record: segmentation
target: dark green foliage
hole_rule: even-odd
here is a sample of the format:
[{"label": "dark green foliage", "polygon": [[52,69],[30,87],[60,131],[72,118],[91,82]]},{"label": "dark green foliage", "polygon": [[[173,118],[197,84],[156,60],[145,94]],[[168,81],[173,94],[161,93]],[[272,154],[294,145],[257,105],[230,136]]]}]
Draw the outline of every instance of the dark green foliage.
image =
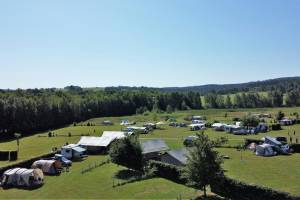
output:
[{"label": "dark green foliage", "polygon": [[279,111],[276,115],[276,119],[278,120],[282,120],[284,118],[285,114],[281,111]]},{"label": "dark green foliage", "polygon": [[258,120],[260,119],[250,114],[245,115],[242,119],[242,121],[245,126],[256,127],[259,123],[260,121]]},{"label": "dark green foliage", "polygon": [[300,88],[298,84],[298,87],[295,87],[291,89],[291,90],[287,92],[286,99],[286,105],[289,106],[299,106],[300,104]]},{"label": "dark green foliage", "polygon": [[211,184],[211,190],[212,192],[221,196],[227,198],[234,200],[289,200],[299,200],[300,198],[300,197],[292,196],[287,193],[274,190],[270,189],[271,188],[266,188],[255,185],[251,185],[234,180],[224,176],[225,175],[220,175],[215,178]]},{"label": "dark green foliage", "polygon": [[282,130],[281,126],[278,122],[278,124],[272,124],[271,127],[272,130]]},{"label": "dark green foliage", "polygon": [[9,156],[9,161],[16,161],[18,158],[18,151],[10,151]]},{"label": "dark green foliage", "polygon": [[[195,109],[201,108],[200,94],[191,92],[189,93],[163,93],[156,91],[132,91],[128,92],[118,91],[82,89],[76,86],[71,86],[62,90],[58,89],[11,90],[4,90],[0,91],[0,139],[13,138],[13,132],[20,132],[25,136],[33,133],[61,127],[67,124],[72,124],[77,125],[76,122],[83,121],[91,118],[109,116],[117,116],[130,115],[138,113],[143,113],[151,109],[166,111],[168,105],[172,106],[172,110],[178,110],[190,108]],[[91,126],[94,124],[86,124]],[[185,105],[182,105],[183,101]]]},{"label": "dark green foliage", "polygon": [[203,134],[197,134],[197,139],[192,143],[194,143],[193,147],[189,148],[189,154],[186,165],[183,170],[183,175],[182,173],[183,178],[187,179],[188,185],[198,189],[204,191],[204,196],[206,196],[206,187],[211,184],[212,180],[220,173],[223,172],[221,165],[222,159],[218,152],[214,148],[220,145],[226,141],[222,139],[215,141],[210,140],[208,136]]},{"label": "dark green foliage", "polygon": [[136,109],[136,114],[142,114],[147,112],[148,111],[147,107],[143,106],[144,107],[140,107]]},{"label": "dark green foliage", "polygon": [[294,153],[300,153],[300,144],[291,144],[289,146],[291,150],[292,148],[293,152]]},{"label": "dark green foliage", "polygon": [[152,160],[150,160],[149,163],[149,167],[154,170],[155,175],[172,181],[178,183],[182,184],[186,184],[187,182],[187,180],[181,176],[182,172],[182,168],[178,167],[177,166],[161,162]]},{"label": "dark green foliage", "polygon": [[126,137],[122,139],[120,139],[114,142],[111,146],[109,151],[109,155],[110,157],[112,162],[126,167],[130,169],[138,170],[139,171],[143,171],[144,164],[143,159],[142,150],[137,136],[129,136],[131,137]]},{"label": "dark green foliage", "polygon": [[241,121],[241,119],[237,117],[235,117],[231,119],[233,120],[231,121]]},{"label": "dark green foliage", "polygon": [[226,98],[225,103],[225,107],[228,108],[232,108],[233,105],[231,99],[229,95],[227,95]]},{"label": "dark green foliage", "polygon": [[284,96],[282,92],[280,90],[276,90],[274,91],[270,91],[268,94],[269,97],[273,106],[275,107],[279,107],[283,105],[283,96]]},{"label": "dark green foliage", "polygon": [[170,114],[171,113],[174,111],[171,105],[168,105],[166,109],[166,112]]},{"label": "dark green foliage", "polygon": [[9,151],[0,151],[0,161],[8,161],[9,159]]}]

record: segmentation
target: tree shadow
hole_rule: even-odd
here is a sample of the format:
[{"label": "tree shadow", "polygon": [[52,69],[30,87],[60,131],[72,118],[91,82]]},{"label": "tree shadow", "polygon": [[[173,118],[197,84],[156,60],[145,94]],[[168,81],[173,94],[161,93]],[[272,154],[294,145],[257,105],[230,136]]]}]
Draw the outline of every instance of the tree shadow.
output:
[{"label": "tree shadow", "polygon": [[212,195],[208,195],[207,197],[201,196],[196,198],[195,200],[223,200],[225,199],[218,196]]},{"label": "tree shadow", "polygon": [[22,190],[33,191],[38,189],[42,187],[44,184],[40,184],[42,185],[30,186],[31,187],[22,186],[15,186],[9,185],[1,186],[3,190],[7,190],[14,189]]},{"label": "tree shadow", "polygon": [[118,179],[125,180],[129,180],[134,178],[138,178],[142,177],[142,173],[137,171],[126,169],[122,169],[124,170],[119,170],[119,171],[115,173],[114,177]]}]

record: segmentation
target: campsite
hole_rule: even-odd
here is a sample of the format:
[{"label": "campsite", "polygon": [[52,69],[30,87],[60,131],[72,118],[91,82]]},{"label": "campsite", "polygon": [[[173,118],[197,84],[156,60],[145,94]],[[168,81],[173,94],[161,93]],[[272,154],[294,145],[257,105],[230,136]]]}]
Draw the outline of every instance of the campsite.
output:
[{"label": "campsite", "polygon": [[[112,163],[96,167],[82,175],[81,171],[108,159],[107,155],[103,154],[97,155],[89,155],[82,161],[73,162],[70,172],[62,172],[60,176],[44,176],[44,186],[31,191],[14,188],[6,190],[1,189],[1,196],[7,198],[46,198],[50,195],[54,195],[58,198],[87,197],[83,194],[89,192],[91,198],[97,198],[100,194],[104,198],[176,198],[180,195],[185,198],[191,198],[200,194],[191,188],[178,184],[162,178],[155,178],[127,184],[117,187],[112,186],[125,181],[114,176],[119,172],[125,169]],[[249,150],[240,151],[230,146],[243,145],[245,138],[260,139],[265,136],[278,137],[288,137],[288,132],[297,132],[294,138],[300,136],[300,125],[295,125],[289,126],[283,126],[281,131],[270,131],[266,133],[260,133],[256,135],[236,135],[218,131],[211,128],[202,131],[213,139],[222,136],[229,138],[226,147],[217,148],[221,154],[230,157],[224,161],[224,168],[228,176],[244,182],[269,187],[278,190],[288,192],[295,195],[299,195],[300,173],[296,170],[300,163],[300,154],[296,153],[286,156],[263,157],[257,156]],[[51,131],[56,136],[52,137],[48,137],[48,132],[37,134],[20,139],[19,160],[10,162],[4,161],[0,162],[0,166],[7,166],[30,158],[49,153],[53,147],[60,148],[67,143],[70,144],[77,144],[82,137],[81,143],[89,142],[85,135],[93,136],[97,138],[102,136],[103,132],[107,133],[119,133],[125,127],[119,124],[124,117],[107,117],[105,118],[96,118],[85,121],[75,126],[72,124],[63,128]],[[167,116],[171,116],[179,122],[186,122],[186,116],[200,115],[205,116],[207,122],[219,121],[226,123],[233,123],[232,118],[241,117],[248,113],[267,112],[274,116],[280,109],[287,115],[294,112],[296,108],[269,108],[267,109],[238,109],[234,110],[220,109],[194,110],[176,112],[171,114],[166,113],[129,116],[125,117],[140,124],[155,121],[163,121]],[[139,139],[143,142],[160,139],[166,143],[168,149],[163,149],[165,152],[170,151],[170,155],[182,157],[183,154],[181,150],[184,146],[183,142],[185,138],[196,133],[198,131],[191,131],[189,127],[172,127],[165,123],[160,129],[156,129],[147,134],[140,134]],[[1,142],[1,148],[8,150],[15,150],[17,141]],[[113,121],[114,125],[110,126],[102,126],[101,122],[105,120]],[[71,189],[81,187],[80,192]],[[163,158],[170,161],[170,156]],[[87,127],[88,123],[96,125]],[[96,145],[98,140],[93,140]],[[298,107],[296,111],[300,111]],[[260,167],[263,163],[264,167]]]}]

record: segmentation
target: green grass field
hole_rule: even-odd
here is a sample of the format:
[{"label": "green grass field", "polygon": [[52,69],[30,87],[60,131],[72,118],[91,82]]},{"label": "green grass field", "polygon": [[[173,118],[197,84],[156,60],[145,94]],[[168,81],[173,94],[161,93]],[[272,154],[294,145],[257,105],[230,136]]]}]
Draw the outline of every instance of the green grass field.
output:
[{"label": "green grass field", "polygon": [[[46,177],[44,186],[33,191],[24,190],[18,189],[0,190],[0,198],[14,199],[25,198],[31,199],[46,198],[113,198],[147,198],[174,199],[180,194],[185,198],[190,198],[200,195],[193,189],[158,178],[124,185],[119,187],[113,188],[113,177],[116,172],[123,169],[113,164],[108,164],[82,175],[79,171],[95,161],[100,161],[107,158],[104,156],[90,156],[86,161],[74,163],[70,173],[64,173],[60,176]],[[267,158],[263,157],[256,157],[251,151],[240,152],[235,149],[223,148],[219,148],[220,154],[227,155],[231,158],[224,161],[224,168],[228,176],[246,182],[265,186],[288,192],[296,195],[300,195],[300,172],[297,167],[300,165],[300,154],[294,154],[290,156],[279,156]],[[70,126],[53,131],[58,137],[47,138],[48,132],[38,134],[20,139],[20,152],[18,161],[46,153],[50,152],[52,147],[60,147],[67,142],[72,143],[78,142],[81,134],[88,134],[100,136],[104,130],[120,130],[123,128],[119,125],[120,119],[127,119],[134,120],[138,122],[160,120],[169,114],[150,114],[146,116],[142,115],[125,117],[105,118],[100,118],[88,120],[97,126]],[[224,122],[231,122],[233,117],[241,117],[249,112],[256,113],[263,113],[267,112],[274,115],[278,110],[282,110],[287,116],[296,111],[300,112],[300,108],[276,108],[272,109],[258,109],[220,110],[213,109],[209,110],[191,111],[187,111],[177,112],[169,115],[181,121],[188,115],[199,115],[206,116],[208,121],[218,120]],[[185,137],[196,133],[189,130],[189,128],[176,128],[167,126],[163,126],[163,130],[157,130],[147,135],[141,135],[140,139],[160,138],[164,139],[170,148],[178,149],[183,147],[182,142]],[[242,144],[245,138],[261,138],[265,135],[276,136],[287,136],[288,128],[291,131],[296,131],[296,135],[299,136],[300,130],[300,125],[296,125],[287,127],[280,131],[274,131],[253,136],[237,136],[209,129],[204,132],[212,138],[226,136],[229,140],[230,145]],[[1,150],[8,149],[17,149],[16,141],[0,143]],[[101,126],[98,124],[105,119],[115,122],[115,126]],[[4,166],[12,163],[1,161],[0,166]],[[72,133],[72,137],[67,137],[68,133]],[[121,181],[116,179],[115,182]]]}]

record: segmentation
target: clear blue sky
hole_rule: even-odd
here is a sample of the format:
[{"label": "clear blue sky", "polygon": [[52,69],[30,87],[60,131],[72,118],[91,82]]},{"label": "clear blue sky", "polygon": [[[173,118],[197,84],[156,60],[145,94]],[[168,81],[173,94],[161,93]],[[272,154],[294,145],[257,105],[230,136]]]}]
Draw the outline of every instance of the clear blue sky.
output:
[{"label": "clear blue sky", "polygon": [[232,83],[252,81],[287,76],[300,76],[300,0],[294,0],[234,0],[194,0],[89,0],[85,1],[79,0],[51,0],[47,1],[35,0],[0,0],[0,88],[21,88],[62,87],[73,84],[85,87],[126,85],[133,86],[179,86],[198,85],[210,83]]}]

